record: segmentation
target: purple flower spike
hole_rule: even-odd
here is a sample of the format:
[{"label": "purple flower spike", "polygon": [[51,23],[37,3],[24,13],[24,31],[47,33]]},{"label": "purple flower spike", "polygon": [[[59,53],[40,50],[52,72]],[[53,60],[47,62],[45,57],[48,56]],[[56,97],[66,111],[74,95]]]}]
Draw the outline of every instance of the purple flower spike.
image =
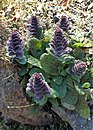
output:
[{"label": "purple flower spike", "polygon": [[85,62],[78,60],[74,65],[73,67],[72,65],[71,71],[73,75],[82,75],[86,72],[86,68],[87,68],[86,62]]},{"label": "purple flower spike", "polygon": [[20,34],[16,31],[12,31],[10,34],[10,36],[7,42],[7,48],[9,56],[14,56],[15,54],[15,58],[19,60],[23,57],[24,53],[22,47],[23,49],[23,41],[20,37]]},{"label": "purple flower spike", "polygon": [[31,19],[30,24],[28,26],[28,32],[29,36],[38,38],[39,36],[38,32],[39,26],[38,20],[36,16],[32,16]]},{"label": "purple flower spike", "polygon": [[50,94],[50,90],[51,90],[49,86],[45,80],[44,79],[41,73],[37,73],[33,74],[29,80],[29,83],[27,85],[27,89],[25,90],[29,90],[34,93],[35,97],[35,99],[39,101],[43,99],[43,96],[46,96]]},{"label": "purple flower spike", "polygon": [[50,44],[50,48],[52,52],[56,57],[60,57],[64,54],[66,54],[70,53],[71,50],[68,46],[68,40],[63,34],[60,28],[59,27],[57,28],[56,29],[53,39],[52,39]]},{"label": "purple flower spike", "polygon": [[61,18],[57,23],[58,26],[62,29],[64,30],[62,31],[68,31],[70,28],[70,24],[68,18],[66,16],[62,16]]}]

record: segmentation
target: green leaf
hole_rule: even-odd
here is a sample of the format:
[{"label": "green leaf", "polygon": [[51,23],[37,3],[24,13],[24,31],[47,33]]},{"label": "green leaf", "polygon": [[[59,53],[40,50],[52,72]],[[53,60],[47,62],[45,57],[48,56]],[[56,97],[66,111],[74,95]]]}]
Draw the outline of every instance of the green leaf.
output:
[{"label": "green leaf", "polygon": [[28,61],[27,59],[27,63],[32,64],[30,65],[36,66],[40,68],[41,68],[40,61],[32,56],[29,56]]},{"label": "green leaf", "polygon": [[26,93],[30,96],[28,97],[34,97],[34,94],[28,86],[26,89]]},{"label": "green leaf", "polygon": [[85,45],[82,43],[76,43],[71,47],[78,48],[79,47],[83,47]]},{"label": "green leaf", "polygon": [[32,76],[32,74],[37,73],[42,73],[42,70],[38,68],[33,68],[29,71],[29,75]]},{"label": "green leaf", "polygon": [[50,78],[49,80],[50,77],[49,74],[46,73],[46,72],[39,68],[33,67],[35,68],[33,68],[29,71],[29,75],[32,76],[32,74],[37,73],[42,73],[44,77],[47,82],[50,82]]},{"label": "green leaf", "polygon": [[42,52],[44,53],[49,44],[50,40],[49,38],[45,37],[42,39]]},{"label": "green leaf", "polygon": [[70,64],[74,62],[75,58],[72,56],[68,54],[65,54],[61,57],[57,59],[62,62],[64,64]]},{"label": "green leaf", "polygon": [[34,57],[39,58],[42,53],[42,40],[40,40],[36,38],[31,38],[28,42],[28,47],[30,51],[30,52]]},{"label": "green leaf", "polygon": [[90,88],[90,84],[91,83],[87,82],[83,84],[82,87],[82,88],[86,88],[86,89]]},{"label": "green leaf", "polygon": [[47,97],[45,96],[43,96],[43,99],[39,101],[35,99],[35,102],[41,106],[45,105],[47,101]]},{"label": "green leaf", "polygon": [[29,70],[27,66],[23,66],[19,72],[19,74],[18,72],[19,76],[23,76],[28,73]]},{"label": "green leaf", "polygon": [[75,50],[74,48],[73,55],[76,57],[74,58],[80,59],[84,58],[85,54],[83,50],[80,48],[76,48]]},{"label": "green leaf", "polygon": [[93,74],[93,68],[92,66],[90,70],[91,74]]},{"label": "green leaf", "polygon": [[34,66],[33,65],[28,63],[27,66],[28,69],[30,69]]},{"label": "green leaf", "polygon": [[90,78],[90,74],[88,70],[87,70],[83,76],[82,79],[83,83],[84,82],[88,81]]},{"label": "green leaf", "polygon": [[30,39],[28,39],[28,46],[32,48],[34,48],[36,45],[38,48],[37,44],[39,41],[40,40],[34,37]]},{"label": "green leaf", "polygon": [[49,100],[52,104],[52,105],[56,107],[60,105],[59,104],[56,98],[50,98]]},{"label": "green leaf", "polygon": [[51,85],[54,90],[58,93],[58,97],[60,98],[64,98],[66,94],[67,90],[66,83],[65,81],[60,85],[58,85],[53,82],[51,82]]},{"label": "green leaf", "polygon": [[70,75],[71,75],[72,80],[74,80],[79,83],[80,83],[80,80],[81,76],[73,75],[71,72],[71,67],[70,67],[66,69],[66,72]]},{"label": "green leaf", "polygon": [[60,75],[65,76],[66,76],[66,71],[64,67],[65,66],[59,66],[58,69]]},{"label": "green leaf", "polygon": [[75,85],[76,91],[77,91],[79,95],[84,95],[85,93],[82,88],[79,88],[81,87],[77,84]]},{"label": "green leaf", "polygon": [[57,76],[53,76],[52,79],[57,85],[60,85],[62,82],[62,76],[58,76],[60,75]]},{"label": "green leaf", "polygon": [[19,64],[23,64],[22,65],[26,64],[27,60],[25,56],[23,56],[21,60],[17,60]]},{"label": "green leaf", "polygon": [[38,29],[39,39],[42,39],[44,36],[42,27],[39,27]]},{"label": "green leaf", "polygon": [[86,119],[90,117],[90,110],[86,101],[85,100],[85,96],[79,96],[78,102],[77,103],[75,107],[76,113],[77,111],[80,115],[81,116],[84,118],[86,118]]},{"label": "green leaf", "polygon": [[67,71],[63,70],[59,73],[63,76],[66,76],[66,72]]},{"label": "green leaf", "polygon": [[63,98],[63,102],[64,102],[71,105],[75,105],[77,103],[78,99],[78,95],[77,91],[73,90],[75,89],[70,88],[69,87],[65,97]]},{"label": "green leaf", "polygon": [[51,88],[51,94],[47,96],[50,97],[55,98],[59,96],[58,92]]},{"label": "green leaf", "polygon": [[26,76],[24,76],[20,84],[22,88],[26,88],[27,86],[28,81],[28,77]]},{"label": "green leaf", "polygon": [[75,110],[75,105],[72,105],[65,102],[64,101],[63,103],[61,99],[61,104],[66,108],[69,110]]},{"label": "green leaf", "polygon": [[50,38],[48,37],[44,37],[44,39],[42,39],[43,43],[46,44],[44,43],[49,44],[50,42]]},{"label": "green leaf", "polygon": [[59,74],[58,71],[58,66],[62,65],[61,64],[61,62],[59,61],[54,57],[49,54],[45,53],[42,55],[41,54],[40,61],[41,65],[43,70],[48,73],[54,75],[58,75]]},{"label": "green leaf", "polygon": [[48,48],[50,47],[46,48],[47,53],[48,53],[53,56],[55,55],[52,53],[50,48]]},{"label": "green leaf", "polygon": [[79,83],[80,83],[80,80],[81,76],[75,76],[77,75],[73,76],[75,75],[71,75],[73,79]]},{"label": "green leaf", "polygon": [[74,88],[73,82],[74,83],[72,79],[71,79],[69,75],[66,79],[66,82],[69,87]]}]

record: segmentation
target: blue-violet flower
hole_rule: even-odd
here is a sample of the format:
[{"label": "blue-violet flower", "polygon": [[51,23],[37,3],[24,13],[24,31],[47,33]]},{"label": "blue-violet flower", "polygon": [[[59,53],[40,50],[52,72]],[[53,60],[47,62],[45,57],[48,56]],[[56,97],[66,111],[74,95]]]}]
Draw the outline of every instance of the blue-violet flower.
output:
[{"label": "blue-violet flower", "polygon": [[65,16],[61,16],[61,18],[57,23],[58,26],[62,29],[64,30],[62,31],[68,31],[70,28],[70,24],[68,18]]},{"label": "blue-violet flower", "polygon": [[53,54],[57,57],[60,57],[64,54],[69,54],[71,50],[72,49],[68,47],[68,40],[63,34],[60,28],[58,27],[57,27],[53,38],[52,39],[50,45],[50,49]]},{"label": "blue-violet flower", "polygon": [[8,55],[12,57],[15,56],[16,59],[20,60],[23,56],[24,55],[23,48],[23,41],[20,36],[20,34],[16,31],[12,31],[10,34],[10,36],[7,42],[7,45]]},{"label": "blue-violet flower", "polygon": [[28,32],[29,36],[37,38],[39,38],[39,34],[38,29],[39,31],[39,25],[38,20],[36,16],[32,16],[31,19],[30,24],[28,26]]},{"label": "blue-violet flower", "polygon": [[51,89],[47,83],[44,79],[41,73],[37,73],[33,74],[29,80],[29,84],[28,82],[26,90],[27,92],[28,90],[32,92],[33,94],[34,92],[35,98],[35,99],[39,101],[43,99],[43,97],[49,95],[51,93]]},{"label": "blue-violet flower", "polygon": [[79,60],[72,66],[71,71],[73,75],[78,75],[76,76],[80,75],[79,76],[84,74],[86,72],[86,68],[87,68],[86,62],[84,62]]}]

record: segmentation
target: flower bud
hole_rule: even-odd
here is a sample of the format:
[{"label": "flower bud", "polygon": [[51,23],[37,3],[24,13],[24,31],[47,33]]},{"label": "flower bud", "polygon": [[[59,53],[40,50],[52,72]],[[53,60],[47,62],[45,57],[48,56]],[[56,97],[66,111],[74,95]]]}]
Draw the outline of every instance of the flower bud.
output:
[{"label": "flower bud", "polygon": [[81,60],[78,61],[72,66],[71,71],[73,75],[78,75],[76,76],[81,75],[82,75],[86,72],[86,68],[87,68],[86,62],[80,61]]}]

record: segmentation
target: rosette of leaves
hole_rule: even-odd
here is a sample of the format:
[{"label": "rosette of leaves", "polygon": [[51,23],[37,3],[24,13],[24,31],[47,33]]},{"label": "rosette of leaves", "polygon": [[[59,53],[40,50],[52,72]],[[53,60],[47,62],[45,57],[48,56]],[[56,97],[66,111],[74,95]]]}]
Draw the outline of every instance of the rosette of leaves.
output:
[{"label": "rosette of leaves", "polygon": [[10,36],[7,42],[7,46],[8,54],[10,57],[15,58],[18,60],[21,60],[22,59],[24,55],[23,48],[23,41],[20,36],[20,34],[16,31],[12,31],[10,34]]},{"label": "rosette of leaves", "polygon": [[58,26],[62,29],[64,30],[62,31],[68,31],[70,28],[70,24],[68,18],[65,16],[61,16],[60,20],[57,22],[57,26]]},{"label": "rosette of leaves", "polygon": [[33,95],[35,100],[38,104],[38,102],[41,103],[43,99],[46,103],[47,99],[47,98],[51,93],[51,89],[47,83],[44,79],[43,75],[40,73],[34,73],[29,80],[29,83],[27,85],[26,91],[29,95],[33,97]]},{"label": "rosette of leaves", "polygon": [[54,36],[51,41],[50,45],[50,49],[54,56],[56,57],[60,57],[65,54],[69,54],[71,52],[71,48],[68,47],[68,43],[69,45],[68,40],[65,36],[64,36],[60,28],[59,27],[57,28],[56,29]]},{"label": "rosette of leaves", "polygon": [[71,73],[75,76],[80,76],[80,77],[84,75],[86,71],[87,66],[86,62],[84,62],[79,60],[77,61],[76,62],[72,67],[71,69]]}]

